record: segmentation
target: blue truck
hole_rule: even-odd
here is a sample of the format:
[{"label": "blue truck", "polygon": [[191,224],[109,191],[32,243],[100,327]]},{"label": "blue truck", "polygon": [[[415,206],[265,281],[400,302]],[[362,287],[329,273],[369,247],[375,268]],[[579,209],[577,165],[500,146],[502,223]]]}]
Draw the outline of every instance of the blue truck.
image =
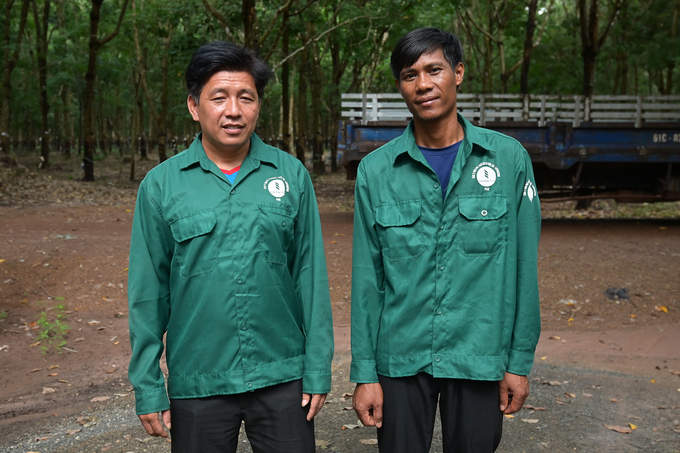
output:
[{"label": "blue truck", "polygon": [[[581,96],[458,94],[458,111],[473,123],[515,137],[529,151],[532,160],[538,189],[544,201],[580,200],[585,201],[601,198],[612,198],[623,202],[680,200],[680,96]],[[411,116],[399,94],[360,94],[343,94],[343,120],[338,136],[339,163],[346,169],[348,179],[354,179],[359,161],[366,155],[402,133]]]}]

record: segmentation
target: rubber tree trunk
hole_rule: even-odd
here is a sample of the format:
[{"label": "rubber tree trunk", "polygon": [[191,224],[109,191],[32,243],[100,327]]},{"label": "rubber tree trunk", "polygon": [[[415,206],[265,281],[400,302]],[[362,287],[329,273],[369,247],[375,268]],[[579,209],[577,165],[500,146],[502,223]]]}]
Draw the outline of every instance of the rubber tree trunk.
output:
[{"label": "rubber tree trunk", "polygon": [[527,7],[527,15],[526,30],[520,78],[520,90],[521,94],[529,94],[528,80],[532,53],[534,48],[534,35],[536,27],[536,22],[537,6],[538,0],[529,0]]},{"label": "rubber tree trunk", "polygon": [[47,35],[50,17],[50,10],[51,0],[43,0],[43,13],[41,18],[38,12],[37,0],[33,0],[33,8],[36,31],[36,56],[38,73],[39,93],[39,100],[41,124],[41,134],[40,157],[39,169],[45,169],[49,167],[50,135],[48,120],[49,107],[49,103],[47,95],[47,63],[48,41]]},{"label": "rubber tree trunk", "polygon": [[99,49],[111,40],[118,34],[129,0],[125,0],[121,10],[116,29],[106,37],[101,40],[98,36],[98,29],[100,18],[101,6],[104,0],[91,0],[90,26],[89,43],[88,64],[85,78],[86,84],[83,103],[84,104],[83,111],[83,128],[84,140],[83,155],[84,181],[94,181],[94,151],[96,146],[93,119],[93,111],[95,84],[97,68],[97,57]]},{"label": "rubber tree trunk", "polygon": [[5,5],[5,12],[3,44],[3,62],[2,100],[0,110],[0,153],[5,154],[9,154],[10,150],[10,106],[12,86],[11,83],[11,75],[18,61],[20,48],[28,13],[28,8],[31,0],[23,0],[18,29],[14,45],[12,45],[10,33],[11,27],[11,14],[14,3],[14,0],[6,0]]}]

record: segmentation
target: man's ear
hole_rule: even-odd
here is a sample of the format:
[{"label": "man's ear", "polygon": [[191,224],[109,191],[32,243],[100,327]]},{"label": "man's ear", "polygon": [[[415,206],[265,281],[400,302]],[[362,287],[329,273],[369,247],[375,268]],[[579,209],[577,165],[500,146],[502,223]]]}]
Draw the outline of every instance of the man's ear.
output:
[{"label": "man's ear", "polygon": [[463,82],[465,70],[464,64],[461,62],[459,62],[454,71],[454,72],[456,79],[456,85],[458,86]]},{"label": "man's ear", "polygon": [[199,121],[198,111],[197,107],[198,107],[197,103],[191,95],[189,95],[187,101],[187,105],[188,109],[190,112],[194,121]]}]

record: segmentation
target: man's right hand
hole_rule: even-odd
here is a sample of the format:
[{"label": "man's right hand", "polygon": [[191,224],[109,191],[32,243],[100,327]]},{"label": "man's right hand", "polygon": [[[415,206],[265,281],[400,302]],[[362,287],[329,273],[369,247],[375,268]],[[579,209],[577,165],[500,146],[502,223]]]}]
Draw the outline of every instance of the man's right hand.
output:
[{"label": "man's right hand", "polygon": [[144,428],[148,434],[157,437],[168,437],[168,433],[164,430],[163,425],[165,425],[169,430],[171,427],[171,419],[170,410],[163,410],[161,413],[163,423],[162,424],[158,413],[154,413],[139,415],[140,420]]},{"label": "man's right hand", "polygon": [[382,425],[383,415],[383,392],[380,383],[368,383],[366,384],[357,384],[353,396],[353,407],[360,421],[366,426],[375,426],[379,429]]}]

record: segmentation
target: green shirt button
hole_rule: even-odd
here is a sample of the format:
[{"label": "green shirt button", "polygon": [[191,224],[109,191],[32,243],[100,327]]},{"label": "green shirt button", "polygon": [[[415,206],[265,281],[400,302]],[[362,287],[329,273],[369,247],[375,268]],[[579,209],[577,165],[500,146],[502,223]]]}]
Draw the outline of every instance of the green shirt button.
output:
[{"label": "green shirt button", "polygon": [[439,356],[435,356],[435,362],[440,362],[441,358]]},{"label": "green shirt button", "polygon": [[252,388],[253,386],[252,382],[249,382],[245,385],[249,388]]},{"label": "green shirt button", "polygon": [[243,278],[240,277],[236,279],[236,281],[238,284],[242,284],[243,282]]},{"label": "green shirt button", "polygon": [[234,195],[235,193],[235,189],[232,189],[230,192],[231,195]]},{"label": "green shirt button", "polygon": [[247,328],[246,324],[242,324],[241,326],[241,330],[246,331],[247,329]]},{"label": "green shirt button", "polygon": [[488,213],[487,210],[482,210],[481,213],[482,216],[487,216]]},{"label": "green shirt button", "polygon": [[436,311],[437,315],[441,315],[442,314],[442,310],[441,309],[437,309]]},{"label": "green shirt button", "polygon": [[434,189],[438,189],[440,187],[439,183],[436,183],[433,185]]},{"label": "green shirt button", "polygon": [[444,230],[445,226],[444,228],[444,225],[440,225],[440,230]]},{"label": "green shirt button", "polygon": [[444,265],[440,265],[439,268],[439,269],[443,271],[445,268],[445,266]]},{"label": "green shirt button", "polygon": [[286,222],[284,221],[282,221],[281,224],[284,228],[286,226]]}]

